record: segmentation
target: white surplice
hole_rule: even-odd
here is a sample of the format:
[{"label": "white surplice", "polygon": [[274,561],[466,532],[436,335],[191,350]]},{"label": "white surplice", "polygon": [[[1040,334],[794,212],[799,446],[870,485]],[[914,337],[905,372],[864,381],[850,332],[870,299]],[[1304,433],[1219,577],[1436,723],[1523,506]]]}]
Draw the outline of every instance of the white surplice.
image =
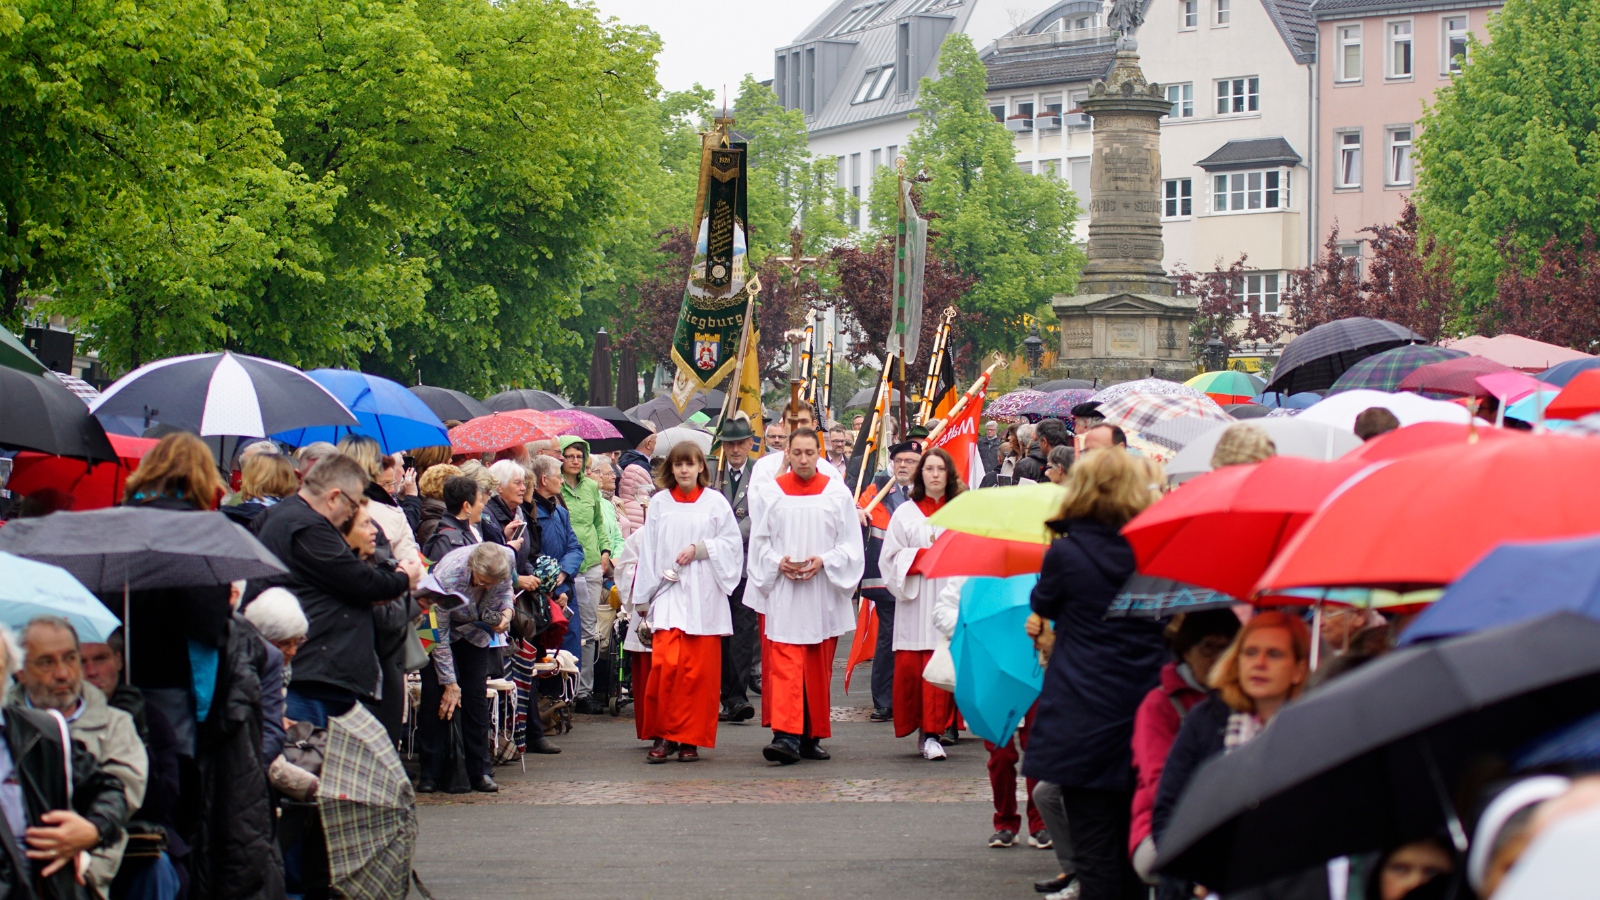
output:
[{"label": "white surplice", "polygon": [[[744,603],[765,617],[765,635],[770,640],[798,645],[815,644],[848,632],[856,626],[850,600],[863,574],[864,554],[861,532],[852,498],[839,479],[830,478],[821,493],[809,496],[786,495],[775,478],[752,484],[751,533]],[[824,567],[809,580],[793,580],[780,573],[779,566],[784,557],[797,562],[820,556]]]},{"label": "white surplice", "polygon": [[[784,462],[786,454],[778,452],[766,454],[755,461],[751,470],[751,486],[764,482],[771,482],[785,469]],[[844,474],[824,458],[819,456],[817,463],[817,471],[844,486],[845,482]]]},{"label": "white surplice", "polygon": [[[744,561],[743,542],[733,509],[723,495],[706,487],[692,504],[678,501],[669,490],[658,491],[652,498],[638,548],[638,565],[632,592],[633,603],[649,605],[649,623],[653,630],[678,629],[689,635],[732,635],[732,617],[728,598],[740,581]],[[696,559],[681,567],[675,562],[678,553],[691,544],[699,544],[705,548],[707,559]],[[677,583],[666,582],[662,574],[671,568],[680,572]]]},{"label": "white surplice", "polygon": [[638,628],[644,617],[643,612],[633,605],[633,591],[638,565],[638,547],[643,538],[643,529],[639,528],[625,540],[623,552],[615,561],[614,578],[622,608],[628,615],[629,619],[623,646],[623,650],[646,653],[652,651],[639,640]]},{"label": "white surplice", "polygon": [[908,500],[895,509],[885,533],[880,558],[880,569],[887,588],[896,599],[892,648],[896,650],[931,650],[937,648],[938,638],[934,623],[934,608],[938,597],[948,579],[927,579],[921,574],[907,574],[919,551],[929,547],[945,529],[927,524],[927,518],[914,501]]}]

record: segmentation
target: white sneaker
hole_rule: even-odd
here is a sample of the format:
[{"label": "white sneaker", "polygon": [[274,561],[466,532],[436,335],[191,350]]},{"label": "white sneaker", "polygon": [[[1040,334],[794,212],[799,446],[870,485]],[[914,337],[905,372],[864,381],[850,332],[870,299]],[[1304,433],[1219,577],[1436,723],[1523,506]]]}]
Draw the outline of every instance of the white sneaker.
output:
[{"label": "white sneaker", "polygon": [[1044,895],[1044,900],[1078,900],[1080,893],[1080,883],[1075,879],[1072,883],[1062,890]]},{"label": "white sneaker", "polygon": [[924,737],[922,745],[922,755],[924,759],[932,761],[941,760],[945,760],[947,757],[945,750],[936,737],[932,736]]}]

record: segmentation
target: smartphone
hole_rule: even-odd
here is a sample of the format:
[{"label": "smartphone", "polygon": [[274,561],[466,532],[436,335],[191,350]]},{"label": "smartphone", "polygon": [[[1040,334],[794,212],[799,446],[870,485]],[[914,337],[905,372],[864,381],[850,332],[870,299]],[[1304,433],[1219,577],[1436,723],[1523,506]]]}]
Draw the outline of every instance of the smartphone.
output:
[{"label": "smartphone", "polygon": [[407,469],[416,469],[415,457],[411,455],[404,455],[402,459],[403,467]]},{"label": "smartphone", "polygon": [[507,539],[512,539],[523,530],[526,524],[523,520],[517,520],[508,524],[505,532]]}]

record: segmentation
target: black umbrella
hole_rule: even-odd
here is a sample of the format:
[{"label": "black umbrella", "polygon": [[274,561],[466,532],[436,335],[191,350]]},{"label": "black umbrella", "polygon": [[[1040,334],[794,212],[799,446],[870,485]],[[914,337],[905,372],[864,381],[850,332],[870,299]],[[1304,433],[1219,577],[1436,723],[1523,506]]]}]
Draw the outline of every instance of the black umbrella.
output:
[{"label": "black umbrella", "polygon": [[[860,390],[849,398],[845,405],[846,409],[859,409],[868,407],[873,401],[876,390],[876,387],[868,387]],[[891,404],[898,404],[900,397],[899,390],[892,390]]]},{"label": "black umbrella", "polygon": [[1244,403],[1240,404],[1229,404],[1222,407],[1224,411],[1237,420],[1245,420],[1266,417],[1272,412],[1272,408],[1254,403]]},{"label": "black umbrella", "polygon": [[1330,388],[1345,371],[1367,357],[1406,344],[1426,342],[1426,338],[1398,324],[1385,320],[1362,317],[1351,317],[1320,325],[1294,338],[1284,349],[1265,391],[1287,394]]},{"label": "black umbrella", "polygon": [[0,366],[0,447],[33,450],[54,455],[113,461],[117,457],[100,424],[90,413],[82,399],[60,383],[10,367]]},{"label": "black umbrella", "polygon": [[1594,711],[1600,704],[1600,621],[1566,612],[1431,644],[1398,650],[1351,673],[1283,709],[1255,740],[1202,766],[1188,786],[1159,845],[1158,869],[1224,893],[1317,866],[1329,859],[1381,849],[1461,826],[1452,800],[1467,777],[1534,736]]},{"label": "black umbrella", "polygon": [[660,396],[627,410],[627,414],[640,421],[651,421],[657,426],[658,430],[681,425],[688,416],[704,408],[706,404],[703,394],[691,397],[683,412],[679,413],[670,398],[666,396]]},{"label": "black umbrella", "polygon": [[278,362],[225,352],[168,358],[144,366],[114,382],[89,408],[94,415],[140,417],[148,424],[157,422],[206,436],[239,436],[260,437],[312,426],[359,426],[357,419],[326,388],[296,368]]},{"label": "black umbrella", "polygon": [[588,398],[594,404],[603,406],[608,404],[612,397],[611,348],[610,335],[602,328],[597,331],[595,345],[588,376]]},{"label": "black umbrella", "polygon": [[442,420],[453,420],[464,422],[483,416],[489,415],[492,411],[480,401],[464,392],[440,387],[418,385],[407,388],[425,403],[432,412]]},{"label": "black umbrella", "polygon": [[492,411],[506,412],[518,410],[549,410],[571,408],[572,404],[562,398],[548,392],[532,389],[511,389],[486,398],[483,403]]},{"label": "black umbrella", "polygon": [[636,406],[639,400],[637,359],[634,349],[623,343],[618,354],[618,367],[616,379],[615,406],[624,409]]},{"label": "black umbrella", "polygon": [[1068,378],[1053,380],[1040,385],[1032,389],[1047,393],[1061,390],[1076,389],[1093,389],[1097,386],[1089,380]]},{"label": "black umbrella", "polygon": [[1105,618],[1167,619],[1183,613],[1214,609],[1226,609],[1242,601],[1217,591],[1169,579],[1137,573],[1129,578],[1106,611]]},{"label": "black umbrella", "polygon": [[653,432],[614,406],[585,406],[578,409],[604,420],[617,428],[629,448],[635,447]]}]

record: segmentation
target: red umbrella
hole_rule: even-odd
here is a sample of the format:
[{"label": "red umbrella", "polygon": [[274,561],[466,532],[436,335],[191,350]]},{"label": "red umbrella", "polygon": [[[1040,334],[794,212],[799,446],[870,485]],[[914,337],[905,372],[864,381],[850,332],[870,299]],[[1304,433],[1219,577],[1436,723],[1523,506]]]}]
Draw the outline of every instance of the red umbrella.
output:
[{"label": "red umbrella", "polygon": [[1348,586],[1377,587],[1406,591],[1450,584],[1493,547],[1508,541],[1546,540],[1600,533],[1600,483],[1589,476],[1600,468],[1600,441],[1556,435],[1533,435],[1425,451],[1368,469],[1328,500],[1279,554],[1251,593],[1301,587]]},{"label": "red umbrella", "polygon": [[1477,381],[1477,376],[1514,371],[1508,367],[1480,356],[1467,356],[1422,366],[1414,370],[1401,381],[1398,387],[1399,391],[1412,391],[1438,399],[1452,399],[1458,397],[1491,398],[1493,394]]},{"label": "red umbrella", "polygon": [[1586,370],[1573,377],[1555,398],[1547,406],[1544,414],[1546,419],[1576,419],[1600,410],[1600,370]]},{"label": "red umbrella", "polygon": [[919,574],[929,578],[960,576],[1008,577],[1018,575],[1039,573],[1043,557],[1048,548],[1045,544],[988,538],[947,529],[928,549],[919,554],[909,570],[909,574]]},{"label": "red umbrella", "polygon": [[48,489],[57,490],[71,497],[70,510],[85,510],[107,508],[121,501],[127,478],[145,454],[159,442],[155,439],[126,436],[107,432],[107,437],[118,457],[116,462],[107,461],[89,465],[83,460],[28,451],[18,453],[13,463],[13,473],[7,484],[9,490],[22,496]]},{"label": "red umbrella", "polygon": [[449,431],[452,450],[454,454],[474,454],[494,452],[528,442],[552,439],[559,434],[562,424],[559,420],[551,419],[542,426],[532,416],[548,417],[529,409],[510,412],[498,412],[471,420]]},{"label": "red umbrella", "polygon": [[1424,451],[1444,447],[1463,447],[1472,442],[1491,441],[1528,436],[1523,432],[1500,428],[1487,427],[1479,422],[1472,426],[1442,422],[1422,422],[1397,429],[1368,441],[1340,459],[1370,462],[1396,459]]},{"label": "red umbrella", "polygon": [[1258,464],[1223,467],[1191,480],[1130,521],[1122,531],[1134,549],[1140,573],[1198,585],[1240,598],[1251,597],[1254,585],[1282,547],[1337,487],[1359,472],[1363,465],[1342,459],[1327,462],[1287,456],[1270,458]]}]

